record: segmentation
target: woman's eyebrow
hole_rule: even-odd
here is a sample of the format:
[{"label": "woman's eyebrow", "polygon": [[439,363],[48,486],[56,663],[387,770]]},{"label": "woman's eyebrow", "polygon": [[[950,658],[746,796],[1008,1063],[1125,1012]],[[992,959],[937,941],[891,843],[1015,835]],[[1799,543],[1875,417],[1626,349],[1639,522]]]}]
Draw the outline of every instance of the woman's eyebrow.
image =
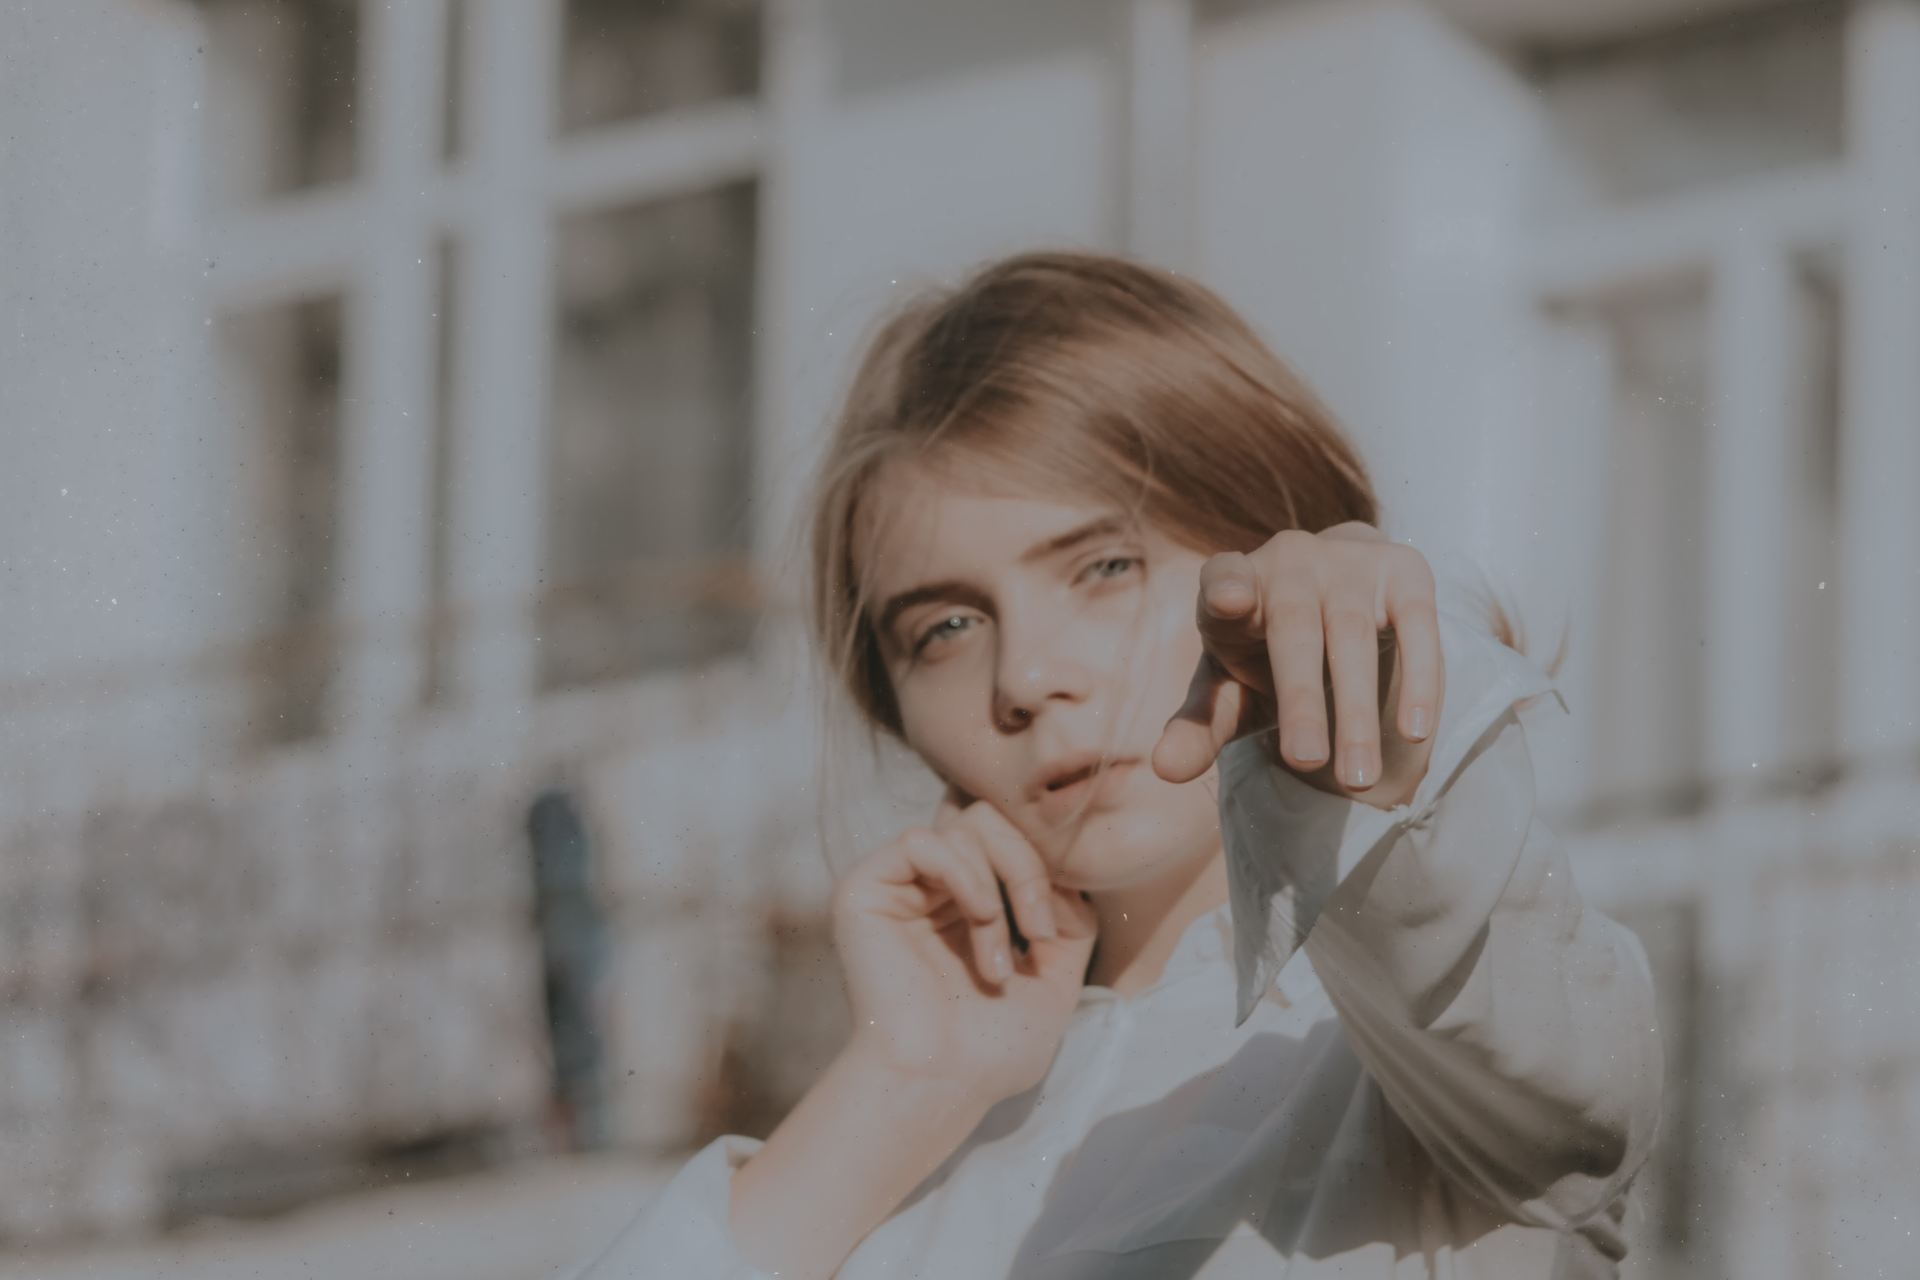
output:
[{"label": "woman's eyebrow", "polygon": [[1120,514],[1109,514],[1092,520],[1033,546],[1021,555],[1020,563],[1029,564],[1062,553],[1090,541],[1130,530],[1134,523]]},{"label": "woman's eyebrow", "polygon": [[[888,634],[901,612],[920,604],[937,600],[961,601],[984,610],[986,606],[985,596],[976,587],[964,581],[949,579],[916,586],[890,597],[878,614],[876,629],[880,634]],[[1020,555],[1019,563],[1028,564],[1057,555],[1096,539],[1132,529],[1134,523],[1122,515],[1113,514],[1099,517],[1035,544]]]}]

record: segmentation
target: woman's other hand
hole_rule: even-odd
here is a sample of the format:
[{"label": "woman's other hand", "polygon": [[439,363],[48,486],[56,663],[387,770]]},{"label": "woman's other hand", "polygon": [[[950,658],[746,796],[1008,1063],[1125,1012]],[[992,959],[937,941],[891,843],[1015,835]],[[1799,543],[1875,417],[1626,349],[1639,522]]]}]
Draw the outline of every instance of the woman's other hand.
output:
[{"label": "woman's other hand", "polygon": [[1316,786],[1386,806],[1409,800],[1425,769],[1443,698],[1443,672],[1433,575],[1424,555],[1363,523],[1351,522],[1321,532],[1283,531],[1252,553],[1214,555],[1202,568],[1196,617],[1205,649],[1183,705],[1169,722],[1152,755],[1155,770],[1170,781],[1187,781],[1202,775],[1230,740],[1278,729],[1278,761]]},{"label": "woman's other hand", "polygon": [[[1003,814],[986,802],[964,803],[950,791],[931,826],[910,829],[865,857],[839,882],[833,902],[834,937],[849,983],[856,1046],[898,1071],[959,1086],[990,1105],[1039,1084],[1050,1066],[1080,993],[1096,933],[1096,913],[1078,893],[1052,884],[1035,849]],[[1005,907],[1009,902],[1026,948],[1016,949]]]}]

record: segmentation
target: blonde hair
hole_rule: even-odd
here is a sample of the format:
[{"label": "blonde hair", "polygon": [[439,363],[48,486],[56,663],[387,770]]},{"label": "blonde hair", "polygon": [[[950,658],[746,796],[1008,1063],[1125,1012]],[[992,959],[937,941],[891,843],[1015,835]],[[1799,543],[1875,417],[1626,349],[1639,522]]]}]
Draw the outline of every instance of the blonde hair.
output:
[{"label": "blonde hair", "polygon": [[[994,262],[954,287],[918,295],[884,322],[869,343],[833,429],[809,507],[812,575],[808,617],[818,652],[869,727],[899,739],[901,721],[870,612],[859,548],[872,523],[862,500],[879,471],[894,460],[910,460],[1035,488],[1105,499],[1198,551],[1251,551],[1285,529],[1316,532],[1351,520],[1379,524],[1379,507],[1363,463],[1328,408],[1219,296],[1188,278],[1116,257],[1037,251]],[[1490,625],[1510,645],[1515,636],[1504,609],[1488,598]]]}]

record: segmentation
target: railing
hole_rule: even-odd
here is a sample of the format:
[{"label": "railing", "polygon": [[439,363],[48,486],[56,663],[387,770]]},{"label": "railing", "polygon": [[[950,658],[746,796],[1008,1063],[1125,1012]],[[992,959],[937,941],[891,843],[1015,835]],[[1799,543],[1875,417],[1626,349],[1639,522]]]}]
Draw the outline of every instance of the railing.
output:
[{"label": "railing", "polygon": [[[820,745],[800,692],[778,690],[768,670],[742,663],[534,699],[510,723],[457,713],[420,716],[381,740],[322,741],[200,771],[182,782],[133,785],[101,771],[19,797],[0,825],[0,1236],[145,1226],[163,1215],[189,1176],[258,1185],[271,1169],[490,1133],[510,1152],[547,1141],[553,1085],[526,819],[531,800],[556,785],[581,798],[593,842],[593,885],[613,943],[599,1000],[608,1139],[632,1150],[683,1151],[717,1130],[764,1131],[805,1087],[842,1032],[811,791]],[[1823,1274],[1809,1251],[1868,1257],[1877,1203],[1920,1203],[1920,1174],[1900,1163],[1920,1114],[1920,1013],[1910,921],[1920,917],[1920,794],[1904,776],[1722,803],[1670,821],[1633,820],[1573,831],[1568,840],[1586,895],[1639,930],[1656,965],[1672,1075],[1662,1147],[1644,1185],[1644,1259],[1738,1275]]]},{"label": "railing", "polygon": [[[107,774],[72,779],[59,797],[19,797],[0,828],[0,1238],[149,1226],[181,1199],[179,1180],[215,1170],[232,1186],[288,1168],[489,1133],[498,1152],[542,1143],[550,1120],[551,1060],[527,821],[530,802],[553,785],[583,794],[595,829],[595,880],[614,938],[603,992],[613,1142],[673,1147],[757,1104],[737,1078],[760,1076],[752,1045],[731,1034],[761,1008],[750,973],[782,944],[818,930],[804,905],[779,918],[749,870],[805,834],[813,812],[778,781],[814,761],[806,731],[736,663],[706,673],[549,696],[531,704],[510,735],[488,735],[483,718],[428,717],[379,741],[318,742],[203,771],[183,783],[128,785]],[[789,766],[747,765],[757,784],[716,805],[714,763],[757,755]],[[706,772],[689,788],[688,761]]]},{"label": "railing", "polygon": [[1920,1130],[1920,950],[1911,925],[1920,915],[1920,785],[1896,777],[1727,807],[1680,821],[1581,834],[1570,841],[1580,885],[1590,900],[1635,927],[1647,944],[1658,981],[1670,1079],[1660,1145],[1641,1190],[1644,1218],[1639,1275],[1809,1276],[1845,1274],[1903,1256],[1911,1223],[1887,1207],[1920,1204],[1920,1168],[1910,1157]]}]

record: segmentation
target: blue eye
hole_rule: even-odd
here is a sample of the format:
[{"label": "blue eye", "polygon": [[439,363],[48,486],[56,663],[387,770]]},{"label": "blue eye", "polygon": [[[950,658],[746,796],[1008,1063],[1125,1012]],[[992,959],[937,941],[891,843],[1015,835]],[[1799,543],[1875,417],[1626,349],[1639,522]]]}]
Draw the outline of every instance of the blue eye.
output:
[{"label": "blue eye", "polygon": [[1082,574],[1083,578],[1090,575],[1097,578],[1108,579],[1118,577],[1141,564],[1140,556],[1109,556],[1093,562]]},{"label": "blue eye", "polygon": [[913,652],[917,654],[934,641],[961,634],[965,629],[964,625],[957,627],[953,624],[967,624],[973,620],[965,615],[956,614],[949,616],[922,632],[915,642]]}]

